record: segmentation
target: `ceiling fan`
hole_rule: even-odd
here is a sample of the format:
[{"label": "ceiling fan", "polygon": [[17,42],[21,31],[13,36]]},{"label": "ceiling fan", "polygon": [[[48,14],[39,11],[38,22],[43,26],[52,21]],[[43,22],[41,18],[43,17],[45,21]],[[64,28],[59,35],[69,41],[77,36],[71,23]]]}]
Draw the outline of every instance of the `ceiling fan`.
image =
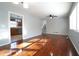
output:
[{"label": "ceiling fan", "polygon": [[44,18],[43,17],[43,21],[47,23],[48,22],[50,22],[58,17],[59,16],[49,14],[49,15]]},{"label": "ceiling fan", "polygon": [[52,15],[51,14],[47,16],[52,19],[53,19],[53,18],[58,16]]},{"label": "ceiling fan", "polygon": [[50,22],[55,19],[56,19],[57,16],[56,15],[52,15],[50,14],[46,17],[49,18],[45,21]]}]

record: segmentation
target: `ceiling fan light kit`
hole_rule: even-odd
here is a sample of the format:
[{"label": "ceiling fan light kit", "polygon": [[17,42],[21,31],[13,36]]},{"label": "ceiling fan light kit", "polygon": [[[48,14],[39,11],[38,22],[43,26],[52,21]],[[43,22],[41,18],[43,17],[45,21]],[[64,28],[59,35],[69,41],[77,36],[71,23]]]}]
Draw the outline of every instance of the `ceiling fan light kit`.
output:
[{"label": "ceiling fan light kit", "polygon": [[53,19],[53,18],[58,16],[53,15],[49,14],[51,15],[47,16],[51,18],[49,19]]}]

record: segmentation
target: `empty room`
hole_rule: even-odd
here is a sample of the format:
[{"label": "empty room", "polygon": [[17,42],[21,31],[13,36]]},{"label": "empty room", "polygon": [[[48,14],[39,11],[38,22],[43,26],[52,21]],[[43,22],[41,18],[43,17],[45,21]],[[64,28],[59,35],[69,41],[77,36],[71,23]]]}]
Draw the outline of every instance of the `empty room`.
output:
[{"label": "empty room", "polygon": [[79,3],[77,2],[25,2],[21,1],[23,2],[0,2],[0,56],[78,56],[79,54],[79,16]]}]

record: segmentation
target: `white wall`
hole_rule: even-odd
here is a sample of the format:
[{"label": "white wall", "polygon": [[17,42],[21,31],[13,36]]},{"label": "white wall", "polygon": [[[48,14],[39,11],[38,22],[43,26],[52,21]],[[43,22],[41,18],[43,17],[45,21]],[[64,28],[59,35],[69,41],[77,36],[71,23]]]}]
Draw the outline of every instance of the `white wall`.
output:
[{"label": "white wall", "polygon": [[8,24],[9,19],[8,18],[8,11],[10,11],[24,15],[24,19],[23,28],[24,32],[23,30],[23,39],[26,39],[30,37],[36,36],[41,34],[41,22],[42,24],[41,20],[38,19],[30,15],[27,11],[28,10],[21,8],[23,7],[19,5],[15,5],[13,4],[8,2],[4,3],[1,2],[0,5],[0,47],[2,45],[9,44],[11,42],[10,39],[11,41],[10,36],[10,30]]},{"label": "white wall", "polygon": [[51,20],[51,21],[47,23],[47,33],[50,34],[56,34],[67,35],[68,34],[69,26],[69,17],[65,16],[61,16],[60,18],[60,16],[56,18]]},{"label": "white wall", "polygon": [[[36,19],[32,17],[28,16],[29,17],[25,17],[24,24],[24,33],[23,37],[24,39],[29,38],[35,36],[40,35],[42,31],[41,24],[42,26],[42,21],[38,19]],[[27,20],[26,21],[26,19],[27,19]]]}]

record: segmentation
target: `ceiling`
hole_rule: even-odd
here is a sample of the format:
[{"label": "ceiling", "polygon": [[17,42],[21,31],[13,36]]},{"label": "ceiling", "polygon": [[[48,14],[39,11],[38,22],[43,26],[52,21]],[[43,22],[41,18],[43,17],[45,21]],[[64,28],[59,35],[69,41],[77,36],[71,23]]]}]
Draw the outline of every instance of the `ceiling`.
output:
[{"label": "ceiling", "polygon": [[50,14],[58,16],[63,16],[68,15],[72,6],[72,2],[49,2],[51,3],[47,2],[36,2],[34,3],[28,3],[29,5],[28,12],[34,16],[39,18],[43,18],[49,15]]}]

